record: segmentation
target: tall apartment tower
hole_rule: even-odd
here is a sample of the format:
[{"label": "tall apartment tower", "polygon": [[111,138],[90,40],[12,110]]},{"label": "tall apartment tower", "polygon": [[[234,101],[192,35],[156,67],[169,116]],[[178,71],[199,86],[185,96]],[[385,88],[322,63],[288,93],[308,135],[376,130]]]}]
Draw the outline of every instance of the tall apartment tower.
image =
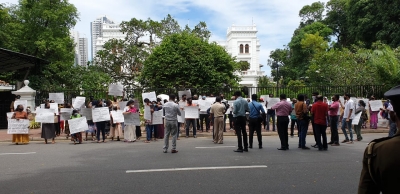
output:
[{"label": "tall apartment tower", "polygon": [[233,25],[227,29],[226,41],[222,41],[218,42],[219,45],[225,48],[226,51],[232,56],[236,57],[237,61],[245,61],[250,64],[250,68],[246,71],[237,72],[241,78],[240,85],[244,86],[253,87],[257,87],[258,83],[258,78],[264,75],[264,71],[261,71],[260,56],[260,42],[257,36],[257,29],[255,24],[248,26],[237,26]]},{"label": "tall apartment tower", "polygon": [[95,18],[97,19],[90,23],[91,27],[91,55],[92,61],[96,55],[97,51],[96,45],[97,39],[98,38],[103,36],[103,24],[114,24],[114,21],[113,21],[105,16],[100,16],[102,17]]},{"label": "tall apartment tower", "polygon": [[84,37],[85,38],[79,38],[79,54],[80,58],[79,65],[84,66],[86,66],[88,61],[88,39]]}]

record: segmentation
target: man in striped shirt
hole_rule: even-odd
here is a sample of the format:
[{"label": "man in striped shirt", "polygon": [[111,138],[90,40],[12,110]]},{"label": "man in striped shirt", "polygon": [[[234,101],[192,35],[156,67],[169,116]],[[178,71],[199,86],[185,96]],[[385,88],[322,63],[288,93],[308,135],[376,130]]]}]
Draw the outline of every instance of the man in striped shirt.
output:
[{"label": "man in striped shirt", "polygon": [[281,147],[276,149],[281,150],[287,150],[289,149],[288,140],[288,133],[289,117],[287,117],[291,114],[292,110],[292,105],[288,102],[285,94],[281,94],[280,97],[280,102],[271,107],[271,110],[276,110],[277,120],[277,127],[278,133],[281,143]]}]

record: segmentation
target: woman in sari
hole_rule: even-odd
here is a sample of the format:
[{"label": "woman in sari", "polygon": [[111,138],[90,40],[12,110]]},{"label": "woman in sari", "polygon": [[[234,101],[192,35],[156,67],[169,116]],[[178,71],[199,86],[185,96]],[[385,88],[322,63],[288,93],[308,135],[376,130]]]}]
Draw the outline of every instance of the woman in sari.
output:
[{"label": "woman in sari", "polygon": [[[369,107],[370,113],[370,128],[373,129],[377,129],[378,119],[379,110],[377,111],[371,111],[371,107]],[[374,101],[375,99],[376,98],[372,95],[370,98],[370,101]]]},{"label": "woman in sari", "polygon": [[[16,144],[17,146],[20,142],[20,144],[28,144],[29,142],[29,134],[13,134],[12,137],[12,142]],[[23,111],[24,109],[23,105],[18,105],[12,117],[12,119],[18,119],[16,120],[23,119],[28,119],[28,117],[27,112]]]},{"label": "woman in sari", "polygon": [[[135,125],[129,124],[125,124],[124,131],[124,142],[132,142],[136,141]],[[123,113],[124,115],[129,114],[137,113],[138,111],[138,109],[134,106],[134,102],[133,100],[129,100],[125,108]]]}]

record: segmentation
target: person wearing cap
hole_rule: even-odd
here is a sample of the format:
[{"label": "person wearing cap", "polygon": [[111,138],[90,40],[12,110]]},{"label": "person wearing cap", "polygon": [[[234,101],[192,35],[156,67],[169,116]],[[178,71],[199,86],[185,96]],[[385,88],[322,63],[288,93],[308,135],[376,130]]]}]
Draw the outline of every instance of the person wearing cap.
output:
[{"label": "person wearing cap", "polygon": [[[367,194],[392,193],[399,193],[399,186],[397,185],[399,180],[400,169],[398,165],[400,164],[400,142],[400,134],[398,130],[393,137],[387,137],[373,140],[365,150],[362,164],[363,166],[360,177],[360,180],[358,188],[358,194]],[[393,111],[389,111],[390,117],[393,122],[396,123],[398,129],[400,126],[400,85],[391,89],[384,94],[384,96],[391,100],[391,104],[393,108]]]}]

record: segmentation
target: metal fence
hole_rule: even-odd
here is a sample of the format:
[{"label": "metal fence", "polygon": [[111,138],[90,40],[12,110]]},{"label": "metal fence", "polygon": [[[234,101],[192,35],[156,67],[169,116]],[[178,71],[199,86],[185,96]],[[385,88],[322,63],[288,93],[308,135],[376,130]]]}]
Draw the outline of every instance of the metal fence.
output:
[{"label": "metal fence", "polygon": [[[378,85],[355,85],[351,86],[314,86],[284,87],[286,86],[278,87],[240,87],[234,88],[230,87],[218,88],[145,88],[129,89],[124,92],[124,98],[135,99],[142,101],[141,93],[155,91],[157,95],[162,94],[173,94],[177,95],[179,90],[180,91],[191,89],[192,95],[205,95],[209,96],[213,95],[216,96],[223,93],[226,98],[230,98],[237,91],[241,91],[245,97],[249,97],[253,94],[264,95],[272,94],[277,97],[281,94],[286,94],[287,98],[295,98],[299,94],[304,94],[310,97],[313,92],[319,92],[319,94],[329,97],[338,94],[342,96],[346,93],[348,93],[355,97],[361,97],[366,98],[374,95],[376,99],[382,99],[385,91],[389,90],[392,86]],[[69,90],[49,91],[45,91],[37,91],[36,98],[36,106],[38,106],[46,100],[48,99],[50,93],[64,92],[65,103],[72,103],[72,98],[79,96],[83,96],[87,98],[92,97],[95,99],[110,99],[113,97],[108,95],[108,91],[96,90],[85,91],[83,90]]]}]

